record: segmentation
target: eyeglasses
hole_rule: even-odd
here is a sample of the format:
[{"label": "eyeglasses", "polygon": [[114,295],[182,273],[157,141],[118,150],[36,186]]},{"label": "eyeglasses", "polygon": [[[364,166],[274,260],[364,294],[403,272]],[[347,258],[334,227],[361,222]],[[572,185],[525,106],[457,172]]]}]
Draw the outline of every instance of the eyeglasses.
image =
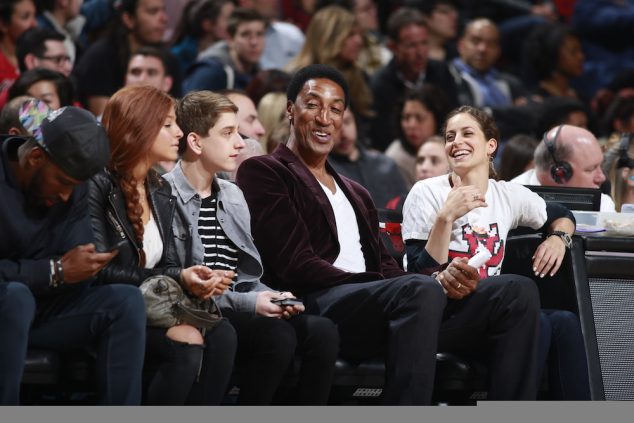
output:
[{"label": "eyeglasses", "polygon": [[56,55],[54,56],[41,56],[40,59],[47,60],[54,62],[56,65],[60,65],[67,62],[70,64],[71,60],[70,56],[66,55]]}]

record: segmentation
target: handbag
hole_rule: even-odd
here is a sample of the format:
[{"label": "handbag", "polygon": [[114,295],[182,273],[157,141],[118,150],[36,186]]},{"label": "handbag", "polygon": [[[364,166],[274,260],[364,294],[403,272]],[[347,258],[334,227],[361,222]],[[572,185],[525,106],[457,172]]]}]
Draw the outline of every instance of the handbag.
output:
[{"label": "handbag", "polygon": [[203,300],[187,294],[176,280],[168,276],[158,275],[146,279],[139,287],[142,293],[145,303],[148,326],[168,328],[181,324],[187,324],[202,329],[213,329],[222,319],[220,312],[215,302],[210,299]]}]

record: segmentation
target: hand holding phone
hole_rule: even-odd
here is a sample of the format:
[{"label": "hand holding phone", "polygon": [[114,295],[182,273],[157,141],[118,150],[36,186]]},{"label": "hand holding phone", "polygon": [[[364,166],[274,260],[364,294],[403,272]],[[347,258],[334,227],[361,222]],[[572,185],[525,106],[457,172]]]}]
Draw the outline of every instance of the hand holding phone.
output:
[{"label": "hand holding phone", "polygon": [[103,252],[111,252],[115,250],[117,250],[125,245],[126,245],[127,241],[125,238],[123,239],[121,239],[107,247],[104,251],[100,251]]},{"label": "hand holding phone", "polygon": [[296,298],[280,298],[276,299],[271,299],[270,302],[282,307],[288,306],[303,305],[302,301]]}]

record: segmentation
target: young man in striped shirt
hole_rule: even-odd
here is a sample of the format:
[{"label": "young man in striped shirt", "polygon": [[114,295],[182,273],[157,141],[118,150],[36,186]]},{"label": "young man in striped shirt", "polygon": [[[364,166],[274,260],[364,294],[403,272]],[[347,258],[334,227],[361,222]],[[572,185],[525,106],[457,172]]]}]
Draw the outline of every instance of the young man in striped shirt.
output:
[{"label": "young man in striped shirt", "polygon": [[238,132],[237,107],[225,96],[208,91],[189,92],[177,105],[177,122],[185,134],[181,142],[182,158],[172,171],[163,176],[171,183],[182,219],[175,219],[174,230],[178,252],[183,263],[188,265],[203,264],[213,269],[233,270],[237,276],[232,288],[215,299],[223,314],[235,328],[238,339],[237,365],[243,369],[238,404],[268,404],[272,402],[296,353],[301,356],[300,380],[291,400],[299,404],[325,404],[328,398],[338,350],[338,333],[333,323],[326,318],[303,314],[304,305],[281,306],[274,304],[271,300],[294,297],[291,292],[275,292],[260,282],[263,270],[259,254],[253,242],[250,231],[250,214],[241,190],[234,184],[216,177],[217,172],[235,170],[237,156],[245,144]]}]

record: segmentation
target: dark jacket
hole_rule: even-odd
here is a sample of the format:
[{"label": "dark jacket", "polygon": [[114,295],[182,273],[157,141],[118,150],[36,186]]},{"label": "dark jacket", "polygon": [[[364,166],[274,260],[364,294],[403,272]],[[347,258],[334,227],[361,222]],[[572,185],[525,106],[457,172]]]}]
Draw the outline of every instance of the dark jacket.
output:
[{"label": "dark jacket", "polygon": [[153,171],[148,175],[148,188],[150,199],[150,206],[158,227],[163,243],[163,254],[159,263],[152,270],[139,267],[141,244],[136,236],[132,225],[127,216],[126,203],[116,176],[106,170],[99,173],[89,180],[89,207],[95,238],[95,245],[98,251],[105,251],[111,245],[123,239],[127,240],[126,244],[119,248],[119,253],[114,258],[98,275],[98,281],[103,284],[112,283],[121,283],[139,285],[146,279],[155,275],[166,275],[180,281],[181,265],[174,244],[172,224],[176,210],[176,199],[172,195],[170,185],[157,173]]},{"label": "dark jacket", "polygon": [[252,230],[256,245],[262,256],[265,271],[263,279],[269,286],[290,291],[299,295],[342,284],[367,282],[404,275],[396,262],[388,253],[379,238],[379,224],[377,211],[367,190],[355,182],[340,175],[327,163],[327,170],[335,179],[355,210],[366,268],[366,272],[354,273],[344,271],[332,266],[340,251],[334,213],[327,197],[317,180],[297,156],[283,144],[270,155],[255,157],[242,162],[237,175],[237,183],[243,191],[251,212]]},{"label": "dark jacket", "polygon": [[14,138],[2,142],[0,150],[0,283],[15,281],[27,285],[36,296],[58,294],[72,289],[79,284],[67,284],[55,289],[49,287],[50,275],[50,259],[58,258],[76,246],[93,242],[93,235],[87,210],[86,187],[84,183],[76,187],[68,201],[60,203],[38,214],[29,204],[10,169],[10,160],[17,160],[17,149],[25,140]]}]

